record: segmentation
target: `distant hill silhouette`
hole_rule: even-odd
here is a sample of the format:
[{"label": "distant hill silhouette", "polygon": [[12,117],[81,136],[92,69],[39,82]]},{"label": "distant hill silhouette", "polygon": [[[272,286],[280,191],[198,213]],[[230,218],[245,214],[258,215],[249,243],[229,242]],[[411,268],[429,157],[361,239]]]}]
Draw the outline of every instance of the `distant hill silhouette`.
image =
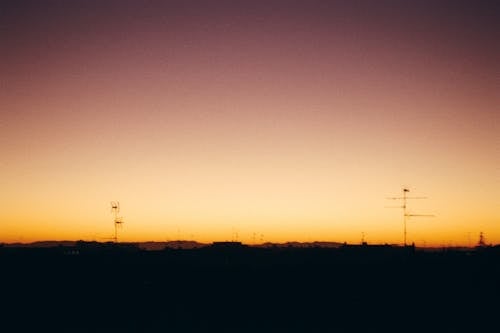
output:
[{"label": "distant hill silhouette", "polygon": [[313,242],[288,242],[281,244],[277,244],[277,246],[296,247],[313,247],[332,248],[337,248],[343,245],[343,243],[335,242],[319,241],[315,241]]},{"label": "distant hill silhouette", "polygon": [[183,240],[174,240],[176,241],[156,242],[152,241],[146,242],[142,242],[136,243],[139,248],[146,250],[162,250],[166,248],[183,249],[192,249],[207,246],[207,244],[201,243],[195,241]]},{"label": "distant hill silhouette", "polygon": [[[166,248],[177,249],[194,249],[212,245],[191,240],[171,240],[173,241],[156,242],[158,241],[134,242],[122,242],[119,244],[125,244],[137,246],[140,249],[153,251],[156,250],[162,250]],[[8,247],[45,248],[63,246],[68,247],[75,246],[79,243],[109,244],[113,242],[79,241],[71,241],[65,240],[61,241],[51,240],[39,241],[27,243],[22,243],[18,242],[14,243],[4,243],[3,246]],[[305,248],[310,247],[333,248],[337,248],[343,245],[345,243],[323,241],[305,242],[289,241],[291,242],[277,243],[268,242],[260,244],[242,244],[253,247],[290,247]]]},{"label": "distant hill silhouette", "polygon": [[69,241],[63,240],[65,241],[39,241],[28,243],[22,243],[18,242],[14,243],[4,243],[3,245],[6,247],[26,247],[41,248],[45,248],[61,246],[75,246],[77,242],[78,241]]},{"label": "distant hill silhouette", "polygon": [[[209,245],[207,244],[199,243],[195,241],[177,240],[178,241],[156,242],[152,241],[144,242],[120,242],[121,245],[132,245],[144,250],[162,250],[166,248],[171,248],[190,249],[203,247]],[[48,241],[39,241],[27,243],[22,243],[18,242],[14,243],[3,243],[3,247],[16,248],[47,248],[64,246],[65,247],[71,247],[83,244],[92,244],[96,245],[101,244],[114,244],[111,242],[81,241],[54,241],[50,240]]]},{"label": "distant hill silhouette", "polygon": [[[176,240],[160,242],[155,241],[137,242],[121,242],[117,244],[110,241],[105,242],[89,241],[85,241],[81,240],[77,241],[61,240],[63,241],[49,240],[44,241],[38,241],[27,243],[16,242],[14,243],[0,243],[0,246],[8,248],[44,248],[86,246],[96,247],[105,246],[135,247],[141,250],[154,251],[160,251],[166,249],[197,249],[209,246],[227,244],[239,244],[245,246],[256,248],[329,248],[336,249],[344,247],[367,247],[371,248],[384,247],[399,247],[399,245],[389,244],[353,244],[337,242],[323,241],[304,242],[292,241],[281,243],[266,242],[259,244],[247,244],[239,242],[226,242],[202,243],[192,240]],[[486,246],[472,248],[468,247],[424,247],[419,249],[430,252],[447,250],[450,251],[470,251],[474,249],[479,249],[492,247],[492,245],[484,245]]]}]

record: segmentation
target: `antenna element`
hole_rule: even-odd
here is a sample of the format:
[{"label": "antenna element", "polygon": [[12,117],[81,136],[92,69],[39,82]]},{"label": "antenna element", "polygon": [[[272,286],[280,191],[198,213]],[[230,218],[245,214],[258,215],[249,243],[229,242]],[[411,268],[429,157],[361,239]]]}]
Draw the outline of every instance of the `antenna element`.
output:
[{"label": "antenna element", "polygon": [[402,206],[394,207],[395,208],[402,208],[403,210],[403,242],[404,246],[407,246],[407,219],[410,217],[434,217],[434,215],[414,214],[409,214],[407,211],[407,200],[410,199],[427,199],[427,197],[410,197],[406,195],[411,191],[408,188],[404,187],[402,191],[403,191],[403,195],[400,197],[389,197],[386,199],[395,200],[403,200],[403,204]]},{"label": "antenna element", "polygon": [[117,228],[122,227],[123,221],[122,217],[119,217],[118,214],[120,211],[120,205],[118,201],[112,201],[111,204],[111,211],[114,216],[114,242],[118,244],[118,237]]}]

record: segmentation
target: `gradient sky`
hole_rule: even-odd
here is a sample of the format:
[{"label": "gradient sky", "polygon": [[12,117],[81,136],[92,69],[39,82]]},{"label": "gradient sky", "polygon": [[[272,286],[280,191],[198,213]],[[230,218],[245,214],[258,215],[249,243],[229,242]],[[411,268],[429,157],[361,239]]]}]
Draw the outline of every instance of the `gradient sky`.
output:
[{"label": "gradient sky", "polygon": [[123,241],[193,239],[204,242],[235,239],[251,243],[254,234],[265,241],[312,240],[359,242],[363,231],[368,242],[402,243],[402,212],[385,197],[400,195],[403,186],[409,186],[412,194],[429,198],[408,203],[410,213],[435,214],[434,218],[413,218],[408,223],[408,240],[419,245],[475,244],[482,230],[488,243],[500,243],[500,14],[497,1],[265,1],[1,1],[0,10],[0,241],[9,242],[49,239],[104,240],[114,233],[109,201],[119,200],[125,224],[120,234]]}]

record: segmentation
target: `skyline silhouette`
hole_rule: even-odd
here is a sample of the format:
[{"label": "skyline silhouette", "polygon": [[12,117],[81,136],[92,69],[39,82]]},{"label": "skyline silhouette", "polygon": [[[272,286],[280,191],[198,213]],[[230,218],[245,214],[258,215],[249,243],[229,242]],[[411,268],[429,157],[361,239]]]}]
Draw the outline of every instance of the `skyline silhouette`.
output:
[{"label": "skyline silhouette", "polygon": [[335,332],[440,331],[466,332],[496,328],[497,309],[500,247],[485,247],[467,251],[458,250],[424,251],[410,247],[343,245],[337,248],[249,247],[231,241],[195,249],[171,249],[145,251],[128,244],[80,242],[71,245],[42,248],[10,248],[0,246],[0,265],[5,274],[0,275],[0,286],[5,288],[2,294],[2,327],[22,332],[43,331],[154,332],[169,330],[188,332],[277,332],[331,331]]}]

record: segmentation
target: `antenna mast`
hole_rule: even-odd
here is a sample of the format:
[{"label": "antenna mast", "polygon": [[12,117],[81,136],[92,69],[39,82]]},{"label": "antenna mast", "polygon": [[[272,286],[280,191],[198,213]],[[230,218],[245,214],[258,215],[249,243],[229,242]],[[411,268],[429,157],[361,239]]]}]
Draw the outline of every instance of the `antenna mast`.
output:
[{"label": "antenna mast", "polygon": [[485,239],[484,237],[484,233],[482,232],[480,232],[479,237],[478,246],[481,247],[485,247],[486,245]]},{"label": "antenna mast", "polygon": [[118,236],[117,229],[122,226],[123,222],[122,217],[119,217],[118,214],[120,211],[120,205],[118,201],[112,201],[111,204],[111,211],[114,216],[114,242],[117,243],[118,243]]},{"label": "antenna mast", "polygon": [[427,197],[411,197],[406,195],[411,191],[408,188],[404,187],[402,191],[403,191],[403,195],[400,197],[389,197],[386,199],[395,200],[403,200],[403,202],[402,206],[397,206],[392,208],[402,208],[403,210],[403,237],[404,243],[403,241],[404,246],[407,246],[407,219],[410,217],[433,217],[434,215],[413,214],[409,214],[407,211],[407,200],[410,199],[427,199]]}]

